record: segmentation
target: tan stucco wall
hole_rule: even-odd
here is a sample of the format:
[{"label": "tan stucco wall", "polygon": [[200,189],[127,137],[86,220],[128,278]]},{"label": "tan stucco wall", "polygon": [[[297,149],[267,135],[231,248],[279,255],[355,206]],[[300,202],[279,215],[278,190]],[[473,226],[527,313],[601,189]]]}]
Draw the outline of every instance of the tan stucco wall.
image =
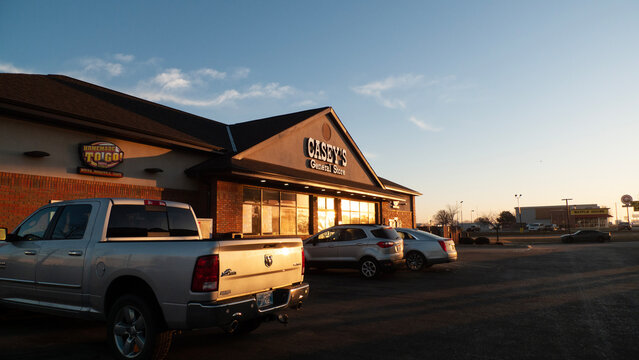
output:
[{"label": "tan stucco wall", "polygon": [[[37,123],[0,116],[0,171],[4,172],[87,180],[103,182],[191,190],[198,190],[198,183],[184,174],[184,170],[206,160],[207,154],[165,148],[137,143],[107,136],[101,136],[87,132],[69,130]],[[109,178],[77,174],[77,167],[82,166],[78,146],[83,143],[89,143],[96,141],[109,141],[119,146],[125,154],[124,162],[110,170],[124,173],[123,178]],[[50,156],[42,158],[30,158],[22,153],[35,150],[48,152]],[[161,168],[163,172],[155,174],[145,173],[144,168]]]},{"label": "tan stucco wall", "polygon": [[[294,168],[308,172],[310,176],[318,174],[329,176],[339,179],[348,180],[371,185],[376,185],[369,176],[364,162],[359,159],[350,143],[329,117],[321,116],[315,119],[301,123],[250,149],[243,153],[243,158]],[[346,171],[344,176],[309,168],[307,164],[310,158],[306,156],[306,143],[305,139],[310,137],[343,149],[347,149],[347,165],[338,167]],[[331,128],[331,139],[324,138],[322,128],[325,123]],[[317,163],[326,164],[326,161],[316,160]]]}]

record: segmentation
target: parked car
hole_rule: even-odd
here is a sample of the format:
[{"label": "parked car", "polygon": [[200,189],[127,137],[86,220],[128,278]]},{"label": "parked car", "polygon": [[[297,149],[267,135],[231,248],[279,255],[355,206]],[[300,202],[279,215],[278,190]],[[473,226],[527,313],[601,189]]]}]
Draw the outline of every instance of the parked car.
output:
[{"label": "parked car", "polygon": [[570,243],[580,241],[599,241],[597,242],[611,241],[611,233],[602,232],[597,230],[580,230],[571,234],[561,235],[561,241],[565,243]]},{"label": "parked car", "polygon": [[532,223],[526,225],[526,230],[531,231],[539,231],[543,229],[544,228],[544,224],[540,223]]},{"label": "parked car", "polygon": [[340,268],[349,267],[358,269],[364,278],[375,278],[383,271],[391,270],[403,265],[403,241],[396,231],[391,227],[380,225],[365,225],[337,225],[324,230],[305,240],[304,245],[304,250],[307,266],[319,268]]},{"label": "parked car", "polygon": [[548,225],[544,225],[543,230],[546,231],[556,231],[560,228],[555,224],[546,224]]},{"label": "parked car", "polygon": [[465,230],[468,232],[479,232],[481,230],[480,226],[474,224],[472,225]]},{"label": "parked car", "polygon": [[396,231],[404,241],[404,256],[406,260],[406,264],[409,269],[415,271],[421,270],[434,264],[452,262],[457,260],[457,252],[453,240],[445,238],[420,230],[404,228],[397,228]]},{"label": "parked car", "polygon": [[9,233],[6,228],[0,228],[0,304],[19,308],[71,317],[107,321],[107,343],[116,359],[160,359],[166,357],[175,331],[213,327],[221,327],[228,332],[245,333],[254,330],[265,320],[284,319],[282,312],[290,308],[299,308],[308,295],[309,286],[304,281],[304,263],[302,241],[298,239],[209,240],[202,238],[193,210],[188,204],[168,201],[133,199],[86,199],[53,203],[40,208]]},{"label": "parked car", "polygon": [[632,226],[630,223],[626,222],[620,222],[618,225],[618,230],[621,231],[625,230],[632,231]]}]

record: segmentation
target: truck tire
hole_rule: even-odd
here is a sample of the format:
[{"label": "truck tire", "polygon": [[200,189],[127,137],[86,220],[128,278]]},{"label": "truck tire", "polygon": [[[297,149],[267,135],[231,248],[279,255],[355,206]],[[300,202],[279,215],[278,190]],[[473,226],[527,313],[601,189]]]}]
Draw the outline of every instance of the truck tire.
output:
[{"label": "truck tire", "polygon": [[145,299],[135,295],[124,295],[117,300],[109,312],[107,328],[107,341],[111,350],[117,359],[156,360],[164,359],[169,351],[174,332],[165,330],[160,315]]}]

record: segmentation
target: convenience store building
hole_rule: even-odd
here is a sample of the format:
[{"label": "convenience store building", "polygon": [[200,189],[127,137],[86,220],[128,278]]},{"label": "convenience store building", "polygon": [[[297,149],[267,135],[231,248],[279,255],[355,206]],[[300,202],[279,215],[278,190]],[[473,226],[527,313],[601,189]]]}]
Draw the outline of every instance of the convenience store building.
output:
[{"label": "convenience store building", "polygon": [[377,176],[333,109],[326,107],[228,125],[61,75],[0,74],[0,226],[12,227],[37,208],[51,201],[93,197],[126,197],[183,201],[192,205],[198,217],[211,219],[213,237],[307,236],[334,224],[361,223],[379,223],[409,227],[415,227],[415,197],[421,193]]}]

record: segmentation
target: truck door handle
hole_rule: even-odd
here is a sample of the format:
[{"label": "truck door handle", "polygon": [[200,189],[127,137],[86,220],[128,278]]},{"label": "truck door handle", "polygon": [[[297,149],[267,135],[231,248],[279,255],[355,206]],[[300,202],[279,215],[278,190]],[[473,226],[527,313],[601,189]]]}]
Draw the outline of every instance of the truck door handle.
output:
[{"label": "truck door handle", "polygon": [[34,250],[25,250],[24,253],[25,255],[29,255],[31,256],[36,255],[36,251]]},{"label": "truck door handle", "polygon": [[68,252],[68,255],[71,256],[82,256],[83,252],[79,250],[72,250]]}]

